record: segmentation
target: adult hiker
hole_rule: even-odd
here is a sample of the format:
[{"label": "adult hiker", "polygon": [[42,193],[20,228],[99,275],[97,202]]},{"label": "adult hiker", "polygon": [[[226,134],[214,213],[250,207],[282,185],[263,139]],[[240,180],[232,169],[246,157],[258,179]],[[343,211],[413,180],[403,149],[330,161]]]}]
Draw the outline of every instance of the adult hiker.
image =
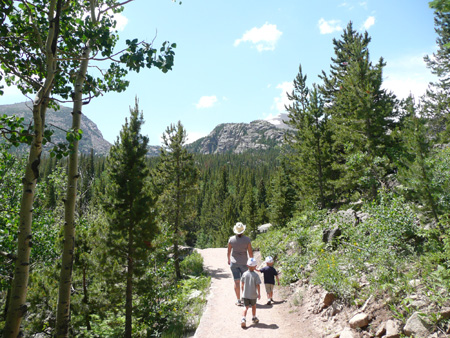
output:
[{"label": "adult hiker", "polygon": [[244,272],[248,270],[247,263],[248,258],[253,258],[253,252],[250,238],[242,234],[245,232],[246,227],[242,222],[238,222],[233,226],[233,231],[236,235],[229,238],[227,255],[229,264],[233,275],[234,283],[234,288],[237,298],[236,305],[241,306],[243,305],[240,295],[240,280]]}]

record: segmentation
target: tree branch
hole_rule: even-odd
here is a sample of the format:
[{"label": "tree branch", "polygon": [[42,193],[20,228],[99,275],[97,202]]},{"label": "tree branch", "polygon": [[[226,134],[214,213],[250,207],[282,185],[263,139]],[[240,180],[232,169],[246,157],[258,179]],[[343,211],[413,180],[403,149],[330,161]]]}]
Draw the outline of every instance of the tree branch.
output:
[{"label": "tree branch", "polygon": [[113,6],[106,8],[106,9],[99,12],[99,18],[100,16],[100,15],[108,11],[109,10],[122,6],[135,0],[128,0],[126,1],[125,1],[121,3],[119,3]]},{"label": "tree branch", "polygon": [[38,27],[36,26],[35,22],[37,21],[35,17],[34,18],[33,13],[27,1],[25,0],[21,0],[28,9],[30,13],[30,24],[32,25],[35,36],[39,45],[40,49],[42,53],[45,53],[45,49],[44,44],[39,33]]}]

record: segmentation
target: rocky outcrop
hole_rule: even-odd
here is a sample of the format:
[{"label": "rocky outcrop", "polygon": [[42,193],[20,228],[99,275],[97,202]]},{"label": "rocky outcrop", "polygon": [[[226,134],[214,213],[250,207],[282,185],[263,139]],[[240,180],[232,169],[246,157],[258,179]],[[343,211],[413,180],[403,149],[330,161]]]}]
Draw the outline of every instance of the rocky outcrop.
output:
[{"label": "rocky outcrop", "polygon": [[209,135],[198,140],[186,146],[189,151],[204,154],[235,153],[242,153],[251,150],[266,150],[274,148],[282,144],[284,135],[286,131],[264,120],[258,120],[248,123],[230,123],[218,125]]},{"label": "rocky outcrop", "polygon": [[[111,146],[109,142],[104,139],[102,134],[95,123],[91,121],[88,117],[84,115],[81,120],[81,130],[83,131],[82,138],[79,143],[79,152],[89,154],[92,148],[95,154],[103,155],[107,154]],[[44,150],[49,150],[55,144],[66,142],[66,131],[70,129],[72,125],[72,109],[67,107],[61,106],[59,110],[49,109],[46,115],[46,121],[47,129],[53,130],[54,133],[51,138],[53,144],[48,144],[44,146]],[[29,125],[32,121],[32,112],[31,103],[24,102],[20,103],[5,105],[0,105],[0,114],[13,115],[24,118],[24,124]]]}]

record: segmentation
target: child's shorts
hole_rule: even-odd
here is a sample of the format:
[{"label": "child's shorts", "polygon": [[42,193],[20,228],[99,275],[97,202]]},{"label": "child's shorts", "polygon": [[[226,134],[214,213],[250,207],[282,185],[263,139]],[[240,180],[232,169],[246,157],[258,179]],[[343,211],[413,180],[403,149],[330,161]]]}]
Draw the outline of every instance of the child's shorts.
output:
[{"label": "child's shorts", "polygon": [[267,293],[272,293],[274,289],[274,284],[265,284],[265,288]]},{"label": "child's shorts", "polygon": [[251,306],[255,306],[256,304],[256,299],[253,299],[243,298],[245,308],[246,307]]}]

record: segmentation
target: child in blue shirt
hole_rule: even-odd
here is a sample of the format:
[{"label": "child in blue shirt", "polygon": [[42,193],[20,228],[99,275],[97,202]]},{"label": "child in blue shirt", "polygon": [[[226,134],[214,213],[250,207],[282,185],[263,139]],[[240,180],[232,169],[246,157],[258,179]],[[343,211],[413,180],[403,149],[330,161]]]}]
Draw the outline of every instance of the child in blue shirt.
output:
[{"label": "child in blue shirt", "polygon": [[265,260],[267,266],[259,270],[263,274],[264,278],[264,282],[268,300],[267,305],[271,305],[273,301],[273,292],[275,284],[275,277],[279,286],[280,284],[277,270],[272,266],[274,262],[272,257],[268,255]]}]

